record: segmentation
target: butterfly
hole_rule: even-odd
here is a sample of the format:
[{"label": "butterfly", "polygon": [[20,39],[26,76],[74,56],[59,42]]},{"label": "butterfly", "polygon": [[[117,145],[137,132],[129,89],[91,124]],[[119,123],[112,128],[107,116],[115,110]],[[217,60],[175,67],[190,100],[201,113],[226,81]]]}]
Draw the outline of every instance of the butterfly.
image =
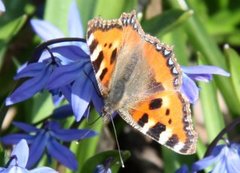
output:
[{"label": "butterfly", "polygon": [[181,154],[192,154],[196,152],[197,135],[193,128],[191,117],[191,113],[189,101],[183,94],[180,89],[182,84],[182,72],[180,67],[175,58],[172,48],[160,42],[157,38],[145,33],[142,28],[137,19],[135,10],[130,13],[123,13],[119,19],[105,20],[99,17],[93,19],[88,22],[87,41],[90,53],[90,57],[100,91],[104,101],[103,116],[111,116],[115,111],[130,125],[159,143]]}]

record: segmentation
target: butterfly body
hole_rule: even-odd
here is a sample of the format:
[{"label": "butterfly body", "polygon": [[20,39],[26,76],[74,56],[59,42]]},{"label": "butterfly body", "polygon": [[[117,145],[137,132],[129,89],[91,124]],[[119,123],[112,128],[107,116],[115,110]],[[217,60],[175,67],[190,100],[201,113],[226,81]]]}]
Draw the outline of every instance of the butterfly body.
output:
[{"label": "butterfly body", "polygon": [[98,18],[91,20],[88,25],[88,29],[87,42],[90,49],[91,59],[93,67],[99,87],[105,103],[102,113],[110,117],[114,112],[118,112],[121,117],[129,124],[144,134],[150,137],[156,141],[181,154],[191,154],[195,152],[196,142],[196,135],[193,129],[191,119],[191,115],[188,101],[182,94],[180,90],[182,79],[181,70],[175,59],[171,48],[160,43],[158,39],[149,35],[145,34],[136,18],[135,11],[129,14],[125,13],[117,20],[105,20]]}]

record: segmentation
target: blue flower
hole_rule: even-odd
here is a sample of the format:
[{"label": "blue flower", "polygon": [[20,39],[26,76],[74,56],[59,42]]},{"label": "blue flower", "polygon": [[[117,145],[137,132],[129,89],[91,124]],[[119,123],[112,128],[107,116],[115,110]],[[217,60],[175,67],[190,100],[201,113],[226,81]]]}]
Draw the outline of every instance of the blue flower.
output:
[{"label": "blue flower", "polygon": [[[62,41],[62,42],[40,47],[37,52],[34,58],[38,60],[25,65],[20,69],[15,77],[15,79],[27,78],[24,83],[17,88],[6,100],[6,105],[10,105],[28,99],[38,92],[44,89],[50,91],[53,96],[54,102],[56,104],[60,102],[62,98],[62,95],[68,100],[71,105],[77,121],[80,121],[82,117],[88,114],[90,102],[93,102],[97,111],[101,112],[103,103],[97,89],[97,83],[95,79],[88,54],[89,52],[86,43],[74,41]],[[64,37],[64,34],[48,22],[34,19],[31,23],[36,33],[45,41],[56,38]],[[71,4],[69,18],[69,32],[70,36],[80,37],[83,36],[83,31],[79,14],[78,14],[76,2],[75,1]]]},{"label": "blue flower", "polygon": [[97,165],[94,171],[94,173],[112,173],[111,168],[110,167],[113,161],[113,159],[114,158],[110,157],[106,159],[103,164],[101,164]]},{"label": "blue flower", "polygon": [[31,170],[27,170],[26,167],[28,161],[29,155],[29,149],[27,143],[25,139],[21,139],[17,144],[13,150],[11,154],[11,158],[7,167],[3,168],[0,167],[0,172],[3,173],[56,173],[58,172],[48,167],[44,167],[36,168]]},{"label": "blue flower", "polygon": [[4,5],[2,1],[3,0],[0,0],[0,13],[2,12],[6,12],[4,11],[6,10]]},{"label": "blue flower", "polygon": [[104,165],[100,164],[99,166],[98,164],[94,172],[95,173],[112,173],[111,169],[110,168],[106,168]]},{"label": "blue flower", "polygon": [[192,171],[195,172],[202,170],[210,166],[210,165],[214,165],[211,172],[214,173],[236,173],[240,171],[240,145],[235,143],[230,143],[232,144],[224,145],[219,145],[214,148],[209,156],[205,157],[205,158],[194,163],[192,167]]},{"label": "blue flower", "polygon": [[25,123],[19,122],[14,122],[13,124],[28,134],[23,133],[19,134],[11,134],[1,138],[1,141],[5,144],[16,144],[21,139],[25,138],[30,145],[30,159],[27,164],[27,167],[30,168],[36,164],[40,159],[46,147],[47,152],[50,156],[54,158],[64,165],[71,169],[76,170],[77,168],[77,161],[73,153],[66,147],[58,142],[69,142],[75,140],[80,140],[91,137],[95,136],[96,132],[86,129],[62,129],[58,123],[54,121],[46,121],[41,130],[31,125]]},{"label": "blue flower", "polygon": [[[194,163],[192,166],[191,172],[195,173],[209,167],[209,166],[213,166],[212,167],[211,173],[236,173],[240,171],[240,145],[235,143],[230,143],[232,144],[218,145],[214,147],[210,155]],[[176,171],[176,173],[188,173],[190,172],[187,166],[183,165],[181,168]]]},{"label": "blue flower", "polygon": [[229,73],[220,68],[215,66],[200,65],[198,66],[193,66],[187,67],[181,66],[183,73],[183,81],[181,91],[186,95],[190,102],[191,103],[192,103],[196,102],[199,96],[199,89],[195,83],[194,81],[198,81],[209,82],[211,79],[212,81],[212,75],[215,74],[229,77],[230,75]]}]

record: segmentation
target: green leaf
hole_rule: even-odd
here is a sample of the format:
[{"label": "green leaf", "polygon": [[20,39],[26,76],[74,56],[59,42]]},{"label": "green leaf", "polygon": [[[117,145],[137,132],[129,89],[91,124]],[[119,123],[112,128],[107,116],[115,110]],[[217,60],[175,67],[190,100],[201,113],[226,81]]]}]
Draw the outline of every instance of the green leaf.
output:
[{"label": "green leaf", "polygon": [[[81,173],[93,173],[96,168],[96,166],[100,164],[104,164],[106,161],[110,159],[110,167],[112,171],[112,173],[117,173],[120,167],[121,167],[121,163],[119,157],[119,152],[114,150],[112,151],[108,151],[100,153],[88,159],[83,166],[84,167],[81,169],[85,171]],[[122,151],[121,154],[123,161],[126,161],[130,156],[130,152],[128,151]]]},{"label": "green leaf", "polygon": [[68,27],[68,14],[70,5],[72,1],[73,0],[47,0],[46,3],[46,5],[44,19],[50,22],[62,31],[67,35]]},{"label": "green leaf", "polygon": [[[119,18],[122,12],[122,10],[125,4],[125,0],[119,0],[116,2],[117,1],[107,0],[97,0],[99,1],[95,1],[96,5],[95,12],[94,11],[94,16],[100,16],[104,18],[104,19],[108,19]],[[107,5],[107,9],[106,7]]]},{"label": "green leaf", "polygon": [[5,52],[7,49],[7,47],[5,43],[3,42],[5,41],[0,41],[0,70],[4,61],[4,56]]},{"label": "green leaf", "polygon": [[187,11],[175,9],[173,9],[168,11],[167,11],[160,15],[154,17],[148,20],[144,20],[142,21],[142,25],[144,29],[145,32],[160,36],[165,34],[166,33],[182,24],[191,17],[193,13],[191,10]]},{"label": "green leaf", "polygon": [[[82,20],[83,27],[86,33],[87,27],[87,25],[88,21],[94,17],[94,12],[96,7],[96,3],[97,4],[95,0],[78,0],[79,7],[80,11],[81,20]],[[89,10],[90,9],[92,10]]]},{"label": "green leaf", "polygon": [[[99,1],[91,0],[87,0],[89,1],[83,0],[78,0],[79,7],[81,15],[81,17],[84,29],[85,28],[87,28],[87,22],[95,17],[103,17],[104,19],[108,19],[119,18],[122,12],[124,11],[129,12],[136,8],[137,4],[137,0],[126,1],[122,0],[118,1],[118,3],[115,2],[110,0],[97,0]],[[110,9],[111,7],[111,10],[106,10],[106,4],[108,4],[108,8]]]},{"label": "green leaf", "polygon": [[52,101],[52,97],[50,96],[48,92],[42,92],[41,94],[37,94],[37,95],[33,97],[35,98],[28,101],[31,102],[31,106],[29,108],[29,104],[25,104],[27,105],[27,108],[25,109],[29,110],[30,108],[31,112],[30,110],[27,117],[28,120],[26,121],[30,122],[35,123],[45,118],[50,115],[53,111],[54,110],[54,106]]},{"label": "green leaf", "polygon": [[186,34],[183,29],[182,27],[175,29],[172,31],[166,34],[160,38],[160,40],[161,42],[169,44],[173,46],[173,50],[178,63],[181,65],[187,65],[189,61],[189,57],[187,45],[187,39]]},{"label": "green leaf", "polygon": [[233,85],[234,91],[234,92],[236,96],[240,103],[240,75],[239,77],[240,71],[240,57],[237,52],[228,46],[227,47],[226,45],[224,50],[226,55],[228,59],[229,66],[231,75],[231,80]]},{"label": "green leaf", "polygon": [[2,145],[0,145],[0,167],[2,167],[2,165],[5,165],[5,153],[2,147]]},{"label": "green leaf", "polygon": [[0,31],[0,40],[4,40],[6,43],[14,37],[19,31],[23,26],[25,23],[27,19],[27,16],[25,15],[22,16],[8,23],[3,26],[1,26]]},{"label": "green leaf", "polygon": [[199,137],[197,144],[197,152],[198,158],[203,158],[204,155],[207,149],[207,148],[201,139]]},{"label": "green leaf", "polygon": [[20,17],[2,26],[1,25],[0,32],[0,69],[2,65],[3,64],[5,51],[6,51],[8,46],[8,42],[17,34],[26,22],[28,16],[24,15]]},{"label": "green leaf", "polygon": [[[201,105],[203,113],[205,127],[207,132],[208,140],[209,143],[213,142],[212,141],[224,127],[225,126],[224,121],[223,115],[220,109],[217,96],[217,89],[215,85],[214,81],[208,82],[210,83],[199,82],[199,85],[201,89],[200,93],[200,97]],[[201,59],[203,59],[202,55],[200,53],[198,56],[200,61],[199,61],[201,65],[202,63]]]},{"label": "green leaf", "polygon": [[163,155],[164,167],[164,171],[165,173],[170,172],[175,172],[177,169],[178,168],[180,167],[180,164],[177,157],[177,154],[170,150],[166,148],[163,148],[162,151]]}]

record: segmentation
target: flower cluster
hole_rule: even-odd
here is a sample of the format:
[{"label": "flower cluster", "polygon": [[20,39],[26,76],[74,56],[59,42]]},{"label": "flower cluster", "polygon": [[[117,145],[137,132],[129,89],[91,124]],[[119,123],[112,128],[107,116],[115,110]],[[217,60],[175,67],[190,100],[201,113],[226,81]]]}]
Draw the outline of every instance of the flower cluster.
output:
[{"label": "flower cluster", "polygon": [[97,132],[87,129],[61,129],[60,124],[55,121],[46,121],[41,129],[25,123],[19,122],[12,123],[17,127],[25,132],[25,133],[16,134],[12,134],[2,137],[0,140],[2,142],[5,144],[15,144],[21,139],[26,139],[29,144],[31,144],[30,149],[30,158],[31,158],[27,164],[27,167],[30,168],[34,166],[38,162],[42,156],[45,149],[46,148],[48,155],[54,158],[64,165],[76,171],[77,167],[77,161],[74,155],[68,148],[58,142],[69,142],[75,140],[80,140],[91,137],[95,136]]},{"label": "flower cluster", "polygon": [[[88,53],[88,49],[86,44],[83,39],[78,38],[83,36],[83,31],[75,0],[70,6],[69,23],[69,35],[72,37],[79,37],[71,40],[78,40],[76,41],[70,41],[66,40],[60,41],[57,40],[48,42],[37,48],[34,55],[33,60],[22,66],[15,77],[15,80],[29,78],[25,82],[14,91],[6,100],[6,105],[11,105],[25,100],[31,97],[38,92],[42,90],[48,90],[53,96],[54,103],[56,104],[60,102],[64,96],[71,104],[73,111],[77,121],[80,121],[83,117],[88,115],[89,111],[89,103],[92,101],[96,109],[100,114],[103,103],[101,98],[97,89],[97,84],[93,72]],[[63,38],[64,34],[51,24],[45,21],[34,19],[31,22],[34,30],[43,41],[59,38]]]}]

